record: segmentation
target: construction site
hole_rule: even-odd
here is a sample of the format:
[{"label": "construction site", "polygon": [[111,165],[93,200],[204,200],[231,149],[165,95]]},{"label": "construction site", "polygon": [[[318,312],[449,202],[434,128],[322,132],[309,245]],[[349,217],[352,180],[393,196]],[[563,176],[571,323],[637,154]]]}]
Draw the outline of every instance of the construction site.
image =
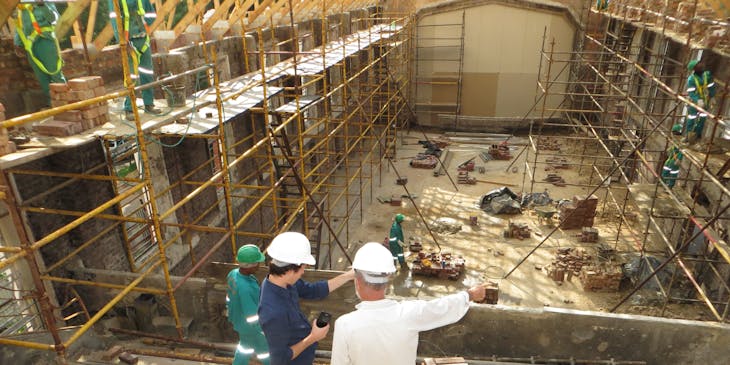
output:
[{"label": "construction site", "polygon": [[[399,300],[432,299],[487,282],[490,289],[486,304],[473,304],[460,322],[420,334],[417,357],[426,364],[730,364],[730,97],[730,2],[719,0],[163,0],[151,0],[153,19],[147,26],[154,78],[141,83],[142,61],[127,62],[134,40],[114,35],[127,26],[115,15],[128,13],[124,0],[4,1],[0,2],[0,267],[0,364],[232,364],[238,337],[226,316],[226,274],[235,268],[238,247],[252,243],[264,251],[278,233],[296,230],[309,238],[316,261],[303,276],[305,280],[330,279],[350,268],[354,254],[365,242],[386,242],[396,214],[404,214],[406,265],[394,275],[386,295]],[[53,3],[59,14],[54,30],[65,82],[39,83],[17,37],[24,10]],[[301,300],[302,310],[313,319],[323,309],[336,318],[354,310],[359,301],[351,282],[322,301]],[[316,364],[330,364],[333,330],[318,346]],[[694,98],[700,87],[697,74],[712,91]],[[266,264],[255,273],[260,281],[267,275]]]}]

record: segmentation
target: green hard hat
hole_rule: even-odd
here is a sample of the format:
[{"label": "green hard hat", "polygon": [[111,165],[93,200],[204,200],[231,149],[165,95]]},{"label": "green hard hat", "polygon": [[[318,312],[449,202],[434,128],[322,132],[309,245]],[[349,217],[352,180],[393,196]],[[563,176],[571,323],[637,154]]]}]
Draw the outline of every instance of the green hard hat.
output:
[{"label": "green hard hat", "polygon": [[405,216],[404,215],[399,213],[395,217],[395,221],[399,223],[403,222],[405,218]]},{"label": "green hard hat", "polygon": [[699,60],[692,60],[688,62],[687,69],[690,71],[692,71],[699,62]]},{"label": "green hard hat", "polygon": [[237,263],[257,263],[262,262],[266,259],[264,255],[256,245],[248,244],[239,248],[237,255]]},{"label": "green hard hat", "polygon": [[682,125],[680,124],[674,124],[671,130],[673,132],[677,133],[681,133],[682,131]]}]

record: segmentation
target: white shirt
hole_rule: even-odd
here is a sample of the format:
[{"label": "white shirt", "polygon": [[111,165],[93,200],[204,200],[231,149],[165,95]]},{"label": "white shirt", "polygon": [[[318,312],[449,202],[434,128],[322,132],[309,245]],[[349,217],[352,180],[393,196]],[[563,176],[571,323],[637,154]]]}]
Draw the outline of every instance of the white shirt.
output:
[{"label": "white shirt", "polygon": [[331,365],[373,365],[413,365],[416,359],[419,332],[429,330],[456,322],[465,315],[469,307],[469,297],[467,291],[428,301],[397,301],[386,299],[362,302],[356,306],[357,310],[344,315],[337,319],[335,323]]}]

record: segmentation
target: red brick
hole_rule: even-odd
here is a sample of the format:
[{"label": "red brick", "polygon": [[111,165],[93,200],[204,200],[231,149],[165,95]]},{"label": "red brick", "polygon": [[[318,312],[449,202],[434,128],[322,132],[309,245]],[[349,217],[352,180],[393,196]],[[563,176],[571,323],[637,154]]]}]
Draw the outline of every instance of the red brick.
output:
[{"label": "red brick", "polygon": [[81,114],[84,119],[92,119],[98,117],[100,113],[99,108],[100,107],[94,107],[94,108],[87,110],[81,111]]},{"label": "red brick", "polygon": [[54,117],[54,120],[73,121],[79,121],[83,119],[83,117],[80,111],[76,110],[72,110],[61,113]]},{"label": "red brick", "polygon": [[90,90],[98,87],[103,85],[103,79],[99,76],[83,76],[85,77],[80,77],[69,80],[68,84],[71,89],[76,91],[85,90]]},{"label": "red brick", "polygon": [[94,93],[93,90],[77,90],[69,93],[73,95],[73,100],[75,101],[79,101],[89,99],[94,97]]},{"label": "red brick", "polygon": [[81,126],[77,123],[72,122],[54,121],[46,121],[41,124],[36,125],[33,127],[34,131],[40,134],[50,136],[68,136],[76,134],[81,132]]},{"label": "red brick", "polygon": [[52,98],[51,102],[51,106],[53,107],[57,107],[62,106],[67,104],[67,101],[61,100],[53,100]]},{"label": "red brick", "polygon": [[94,94],[96,97],[105,95],[106,94],[106,90],[104,86],[100,86],[93,89]]},{"label": "red brick", "polygon": [[56,93],[61,93],[66,92],[70,90],[68,84],[64,83],[50,83],[49,87],[51,94]]}]

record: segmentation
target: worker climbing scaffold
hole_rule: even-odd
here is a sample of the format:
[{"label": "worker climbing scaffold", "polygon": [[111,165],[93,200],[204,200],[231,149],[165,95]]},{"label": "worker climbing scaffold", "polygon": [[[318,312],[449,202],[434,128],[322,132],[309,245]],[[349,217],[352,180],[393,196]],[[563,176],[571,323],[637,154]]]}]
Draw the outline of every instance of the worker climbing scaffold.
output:
[{"label": "worker climbing scaffold", "polygon": [[680,169],[680,164],[683,158],[683,154],[680,149],[673,145],[668,151],[668,157],[664,164],[663,169],[661,175],[662,180],[670,189],[673,188],[679,175]]},{"label": "worker climbing scaffold", "polygon": [[[695,104],[704,109],[709,108],[711,99],[714,97],[716,88],[710,71],[706,69],[705,63],[701,60],[693,60],[688,63],[687,69],[691,72],[687,80],[687,91],[689,99]],[[691,144],[701,139],[707,114],[700,111],[692,105],[687,105],[687,111],[685,135],[682,141]],[[681,126],[674,125],[673,132],[681,130]]]}]

